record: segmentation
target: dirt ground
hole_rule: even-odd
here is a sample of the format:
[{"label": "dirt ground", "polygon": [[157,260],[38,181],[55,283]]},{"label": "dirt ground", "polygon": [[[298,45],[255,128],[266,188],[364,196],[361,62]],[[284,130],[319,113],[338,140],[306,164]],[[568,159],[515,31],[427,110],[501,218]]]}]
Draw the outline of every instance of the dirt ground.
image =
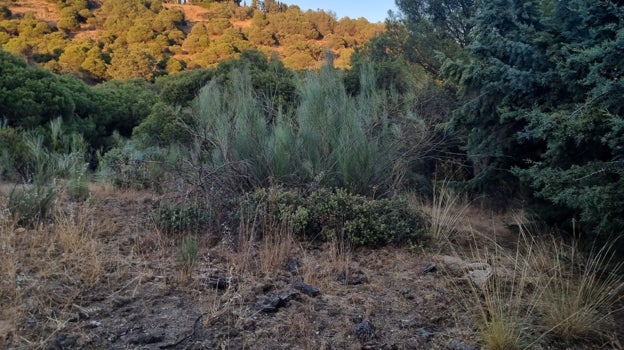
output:
[{"label": "dirt ground", "polygon": [[[57,213],[51,221],[36,228],[22,227],[12,222],[5,211],[0,231],[0,249],[3,256],[0,295],[0,348],[5,349],[450,349],[460,350],[478,349],[483,346],[474,318],[456,292],[465,276],[451,268],[448,257],[432,249],[387,247],[350,250],[331,243],[304,242],[296,239],[287,245],[263,251],[262,242],[236,243],[229,234],[206,232],[199,235],[199,254],[189,274],[185,274],[176,256],[181,239],[156,230],[152,213],[158,206],[160,197],[144,192],[118,191],[94,186],[91,199],[80,203],[63,200],[56,202]],[[558,345],[553,341],[545,341],[534,347],[544,349],[596,348],[588,345]],[[259,268],[271,253],[277,257],[272,266]],[[0,204],[6,202],[10,187],[0,188]],[[619,348],[612,339],[600,348]],[[435,261],[437,267],[428,273],[424,267]],[[497,232],[498,238],[511,237],[509,232]]]}]

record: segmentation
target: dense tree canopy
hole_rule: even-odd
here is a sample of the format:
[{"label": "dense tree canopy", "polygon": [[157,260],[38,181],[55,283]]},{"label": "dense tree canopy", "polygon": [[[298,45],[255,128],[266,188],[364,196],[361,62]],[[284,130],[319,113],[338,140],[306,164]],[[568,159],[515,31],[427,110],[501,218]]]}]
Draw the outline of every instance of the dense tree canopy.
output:
[{"label": "dense tree canopy", "polygon": [[239,56],[245,49],[256,48],[268,57],[277,52],[289,68],[306,69],[319,67],[323,59],[322,52],[326,47],[339,57],[338,62],[344,67],[349,66],[349,57],[355,47],[362,45],[384,28],[365,20],[337,19],[331,13],[311,11],[302,12],[299,7],[273,1],[264,1],[242,5],[237,1],[199,1],[201,16],[193,17],[193,22],[186,18],[183,10],[193,5],[164,4],[159,0],[106,0],[99,7],[87,1],[62,0],[57,3],[58,17],[57,22],[36,18],[31,12],[22,17],[13,16],[8,6],[0,19],[0,46],[5,50],[40,64],[56,72],[76,74],[88,82],[98,82],[110,79],[142,78],[149,79],[189,68],[208,67]]},{"label": "dense tree canopy", "polygon": [[[585,224],[584,230],[603,234],[616,233],[624,228],[623,214],[624,202],[623,182],[624,164],[622,160],[622,120],[624,109],[624,85],[621,78],[624,67],[624,5],[613,1],[596,1],[582,0],[565,2],[496,0],[487,2],[474,18],[473,41],[468,47],[471,54],[469,58],[446,62],[442,75],[460,84],[464,103],[456,112],[452,122],[453,128],[465,138],[465,148],[474,166],[475,176],[470,182],[475,188],[500,190],[504,183],[509,192],[522,190],[522,186],[528,186],[538,205],[543,199],[553,208],[566,209],[564,217],[558,211],[556,220],[568,220],[573,216]],[[549,211],[539,210],[543,216]]]}]

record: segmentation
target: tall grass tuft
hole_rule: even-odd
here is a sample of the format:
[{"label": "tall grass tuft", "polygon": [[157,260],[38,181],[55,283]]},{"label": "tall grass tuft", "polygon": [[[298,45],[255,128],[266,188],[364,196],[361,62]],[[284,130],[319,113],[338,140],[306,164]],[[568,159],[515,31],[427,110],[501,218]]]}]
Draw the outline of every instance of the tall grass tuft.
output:
[{"label": "tall grass tuft", "polygon": [[541,304],[545,324],[551,333],[561,337],[568,342],[598,336],[604,336],[614,327],[612,314],[624,297],[624,281],[622,277],[624,262],[617,260],[613,247],[614,243],[606,244],[587,253],[582,251],[579,247],[580,242],[575,240],[568,245],[552,237],[551,241],[542,245],[541,259],[536,260],[537,268],[542,269],[543,282],[546,287],[543,300]]},{"label": "tall grass tuft", "polygon": [[188,234],[182,241],[180,245],[177,249],[176,260],[177,265],[180,270],[183,277],[188,279],[191,275],[199,253],[199,243],[198,239],[194,236]]},{"label": "tall grass tuft", "polygon": [[470,205],[465,199],[447,186],[446,182],[443,182],[439,185],[434,187],[431,203],[421,205],[430,218],[430,227],[429,231],[433,241],[442,244],[448,243],[464,217]]},{"label": "tall grass tuft", "polygon": [[514,255],[506,254],[501,247],[495,245],[494,250],[486,249],[485,253],[476,253],[476,261],[488,261],[492,263],[492,276],[481,286],[471,282],[471,297],[477,308],[478,322],[480,331],[487,349],[498,350],[505,350],[526,349],[533,341],[530,334],[531,325],[535,323],[537,301],[541,295],[540,290],[534,288],[535,282],[530,262],[534,259],[535,247],[530,243],[526,235],[520,234],[518,245]]}]

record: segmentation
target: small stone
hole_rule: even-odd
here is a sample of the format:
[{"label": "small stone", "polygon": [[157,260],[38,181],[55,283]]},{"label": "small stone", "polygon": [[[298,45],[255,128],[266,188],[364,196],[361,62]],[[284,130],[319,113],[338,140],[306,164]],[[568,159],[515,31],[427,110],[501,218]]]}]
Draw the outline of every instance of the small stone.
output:
[{"label": "small stone", "polygon": [[434,334],[435,333],[431,332],[424,328],[419,328],[415,330],[418,335],[423,338],[427,341],[429,341]]},{"label": "small stone", "polygon": [[279,308],[285,307],[288,305],[288,301],[297,297],[298,293],[293,291],[290,291],[279,294],[281,295],[271,295],[267,296],[261,305],[261,311],[267,313],[277,312]]},{"label": "small stone", "polygon": [[288,261],[287,265],[288,269],[292,275],[297,276],[295,275],[299,275],[299,273],[301,266],[299,262],[296,258],[292,257],[288,260]]},{"label": "small stone", "polygon": [[96,328],[100,326],[101,326],[101,322],[94,320],[90,320],[92,321],[89,321],[87,325],[89,329],[90,328]]},{"label": "small stone", "polygon": [[203,277],[200,281],[200,283],[205,286],[216,289],[236,288],[238,284],[238,278],[235,276],[227,276],[220,274],[213,274]]},{"label": "small stone", "polygon": [[152,344],[162,342],[164,339],[164,335],[160,334],[142,334],[130,340],[129,343],[134,345],[139,344]]},{"label": "small stone", "polygon": [[435,272],[437,268],[437,264],[433,262],[429,262],[425,264],[421,270],[421,271],[423,274],[431,272]]},{"label": "small stone", "polygon": [[451,340],[447,345],[447,349],[450,350],[478,350],[478,348],[460,341],[455,340]]},{"label": "small stone", "polygon": [[492,275],[492,269],[489,264],[481,263],[476,263],[470,264],[468,266],[469,269],[468,274],[473,283],[480,288],[484,287]]},{"label": "small stone", "polygon": [[26,229],[22,227],[20,227],[16,229],[15,232],[15,233],[20,234],[25,233],[26,231]]},{"label": "small stone", "polygon": [[364,342],[370,340],[374,338],[374,327],[371,322],[370,322],[366,320],[355,325],[354,332],[356,336],[359,340]]},{"label": "small stone", "polygon": [[314,297],[318,296],[320,294],[320,290],[317,288],[303,282],[298,282],[294,284],[294,288],[299,290],[305,294]]}]

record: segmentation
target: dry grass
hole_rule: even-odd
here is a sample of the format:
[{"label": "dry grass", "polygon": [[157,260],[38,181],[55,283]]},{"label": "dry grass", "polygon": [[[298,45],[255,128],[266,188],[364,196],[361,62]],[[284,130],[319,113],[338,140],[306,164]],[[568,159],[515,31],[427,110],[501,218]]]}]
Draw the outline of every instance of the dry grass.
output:
[{"label": "dry grass", "polygon": [[292,220],[268,220],[268,222],[263,223],[264,233],[258,255],[260,270],[266,276],[272,276],[277,269],[284,268],[288,260],[292,255],[295,245],[295,241],[293,235],[294,228]]},{"label": "dry grass", "polygon": [[544,317],[544,322],[550,332],[569,342],[594,337],[607,337],[614,326],[613,313],[623,299],[624,283],[622,276],[624,262],[616,261],[613,250],[613,244],[606,244],[585,254],[580,250],[578,241],[574,241],[570,244],[566,244],[551,236],[550,240],[540,244],[540,257],[534,261],[537,265],[536,270],[541,270],[542,284],[546,286],[543,300],[541,304]]},{"label": "dry grass", "polygon": [[240,223],[235,237],[225,237],[225,241],[230,240],[235,249],[227,254],[230,265],[234,267],[236,273],[241,276],[256,276],[260,274],[264,276],[273,276],[277,270],[285,267],[295,248],[294,225],[291,219],[287,218],[278,219],[266,214],[261,204],[246,213],[242,212]]},{"label": "dry grass", "polygon": [[470,203],[463,197],[452,190],[444,182],[439,186],[435,187],[433,197],[430,203],[421,203],[417,204],[430,218],[430,225],[429,232],[434,243],[442,246],[446,245],[450,242],[453,235],[458,229],[460,225],[465,218],[466,213],[470,207]]},{"label": "dry grass", "polygon": [[473,311],[486,348],[496,350],[510,349],[510,350],[527,348],[533,342],[528,333],[535,321],[536,314],[535,306],[541,295],[540,290],[535,290],[534,277],[530,262],[534,257],[534,248],[530,245],[525,245],[526,237],[521,235],[515,253],[511,255],[501,247],[492,243],[491,247],[481,250],[474,250],[473,260],[491,264],[492,270],[492,276],[482,285],[469,281],[469,293],[463,295],[464,299]]},{"label": "dry grass", "polygon": [[[18,228],[5,210],[0,221],[0,249],[3,257],[0,264],[0,320],[9,320],[11,334],[20,336],[25,344],[35,348],[45,345],[55,333],[68,327],[69,310],[78,307],[88,296],[94,286],[118,281],[124,272],[120,268],[122,258],[108,250],[97,234],[94,208],[84,205],[55,211],[52,223],[31,229]],[[48,320],[29,332],[22,328],[26,318],[35,317]]]},{"label": "dry grass", "polygon": [[[607,339],[617,332],[617,326],[613,315],[623,299],[624,283],[621,276],[623,263],[615,261],[611,244],[585,254],[578,248],[578,242],[567,244],[553,237],[548,240],[537,237],[524,226],[518,225],[520,229],[514,252],[497,244],[494,240],[483,242],[472,250],[471,260],[491,265],[492,273],[485,283],[481,285],[468,278],[469,274],[458,280],[455,276],[449,276],[456,293],[460,296],[462,303],[473,315],[486,348],[495,350],[512,349],[536,349],[555,337],[570,345],[580,340],[596,345],[598,338]],[[617,343],[617,339],[610,339],[611,343]]]}]

